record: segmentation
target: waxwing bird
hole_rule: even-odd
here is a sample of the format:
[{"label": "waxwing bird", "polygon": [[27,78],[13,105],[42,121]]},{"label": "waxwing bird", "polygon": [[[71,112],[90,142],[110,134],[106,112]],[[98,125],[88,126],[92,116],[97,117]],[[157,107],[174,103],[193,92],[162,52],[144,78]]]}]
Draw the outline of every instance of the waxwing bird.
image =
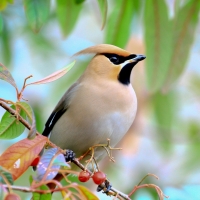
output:
[{"label": "waxwing bird", "polygon": [[[137,99],[133,88],[130,82],[130,77],[133,67],[140,61],[146,58],[145,56],[131,53],[115,46],[106,44],[101,44],[87,48],[75,54],[76,56],[82,54],[95,54],[82,76],[68,89],[56,106],[46,123],[43,133],[44,136],[48,136],[53,143],[63,149],[69,149],[75,152],[77,158],[82,155],[92,146],[98,144],[106,144],[109,137],[112,148],[116,146],[129,129],[135,118],[137,107]],[[95,159],[98,161],[102,159],[106,154],[105,148],[98,148],[95,152]]]}]

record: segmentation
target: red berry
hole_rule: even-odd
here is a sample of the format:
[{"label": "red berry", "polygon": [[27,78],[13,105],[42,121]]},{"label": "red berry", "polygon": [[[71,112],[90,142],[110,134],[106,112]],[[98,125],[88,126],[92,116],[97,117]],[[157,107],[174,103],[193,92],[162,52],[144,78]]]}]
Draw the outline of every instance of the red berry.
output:
[{"label": "red berry", "polygon": [[90,179],[90,175],[89,172],[85,171],[81,171],[79,174],[78,178],[80,182],[86,182]]},{"label": "red berry", "polygon": [[106,176],[103,172],[99,171],[97,173],[96,171],[92,177],[93,180],[95,184],[99,185],[103,183],[106,179]]},{"label": "red berry", "polygon": [[37,156],[32,162],[30,166],[36,167],[38,164],[40,160],[40,156]]},{"label": "red berry", "polygon": [[8,193],[10,194],[7,194],[4,200],[21,200],[21,199],[18,195],[13,193]]}]

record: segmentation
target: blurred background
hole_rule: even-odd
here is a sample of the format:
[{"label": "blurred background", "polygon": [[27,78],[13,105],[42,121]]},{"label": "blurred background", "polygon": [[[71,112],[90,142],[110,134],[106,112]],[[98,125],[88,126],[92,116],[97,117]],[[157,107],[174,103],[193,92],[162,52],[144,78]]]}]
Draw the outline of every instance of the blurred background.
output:
[{"label": "blurred background", "polygon": [[[84,0],[39,0],[35,1],[27,0],[0,0],[0,60],[11,72],[19,88],[22,87],[24,78],[33,74],[32,82],[38,80],[62,68],[73,61],[72,55],[83,48],[102,43],[114,44],[131,52],[146,55],[146,60],[138,64],[132,71],[132,83],[138,98],[138,110],[135,121],[131,129],[118,146],[124,149],[114,153],[116,162],[112,163],[106,158],[101,163],[101,170],[105,172],[111,181],[113,186],[123,192],[128,194],[137,183],[148,173],[157,174],[159,180],[149,176],[144,182],[157,184],[171,200],[193,200],[200,199],[200,90],[200,25],[199,21],[200,1],[196,0]],[[82,56],[76,59],[76,64],[68,74],[55,82],[48,84],[36,86],[30,86],[25,90],[24,97],[33,108],[36,115],[37,131],[42,132],[44,124],[57,102],[66,90],[82,73],[92,56]],[[15,88],[0,79],[0,98],[16,101]],[[140,189],[133,195],[131,199],[148,200],[158,199],[155,189]],[[0,154],[12,144],[26,137],[27,131],[17,138],[12,140],[0,140]],[[29,186],[28,176],[34,172],[30,169],[16,181],[15,185]],[[19,193],[22,199],[30,199],[31,194]],[[113,199],[98,192],[99,199]],[[96,186],[89,180],[88,186],[94,191]],[[0,107],[0,118],[6,111]],[[62,198],[58,194],[54,194],[54,199]],[[71,177],[73,181],[78,179],[75,177]]]}]

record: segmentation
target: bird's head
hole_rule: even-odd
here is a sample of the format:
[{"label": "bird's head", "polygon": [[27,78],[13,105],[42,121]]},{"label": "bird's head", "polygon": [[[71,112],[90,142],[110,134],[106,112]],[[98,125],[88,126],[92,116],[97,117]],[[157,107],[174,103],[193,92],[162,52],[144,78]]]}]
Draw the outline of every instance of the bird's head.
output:
[{"label": "bird's head", "polygon": [[129,85],[130,83],[130,78],[131,72],[134,66],[140,61],[145,59],[146,57],[143,55],[136,54],[132,54],[129,52],[113,45],[105,44],[102,44],[94,46],[85,49],[75,54],[75,56],[82,54],[96,54],[91,61],[87,69],[88,72],[93,73],[100,76],[110,78],[108,79],[113,79],[117,80],[123,84],[125,85]]}]

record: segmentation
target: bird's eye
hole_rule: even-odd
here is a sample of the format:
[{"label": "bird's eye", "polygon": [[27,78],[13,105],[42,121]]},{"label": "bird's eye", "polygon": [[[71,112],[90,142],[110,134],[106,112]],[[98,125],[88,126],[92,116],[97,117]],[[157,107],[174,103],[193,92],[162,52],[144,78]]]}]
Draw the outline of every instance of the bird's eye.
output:
[{"label": "bird's eye", "polygon": [[119,62],[119,58],[117,56],[113,56],[109,58],[110,60],[113,64],[118,64]]}]

